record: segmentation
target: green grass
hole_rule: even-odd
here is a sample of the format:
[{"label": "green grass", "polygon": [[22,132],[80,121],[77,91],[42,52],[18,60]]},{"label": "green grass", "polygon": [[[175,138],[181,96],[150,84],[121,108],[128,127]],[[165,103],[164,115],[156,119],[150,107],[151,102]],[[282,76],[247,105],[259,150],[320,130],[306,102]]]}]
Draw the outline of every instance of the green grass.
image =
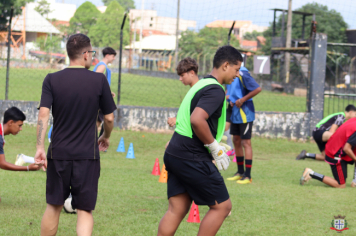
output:
[{"label": "green grass", "polygon": [[[122,74],[121,93],[120,105],[146,106],[161,107],[179,107],[180,104],[189,88],[188,86],[183,86],[181,82],[177,80],[142,76],[131,74]],[[9,91],[9,100],[40,101],[42,82],[46,75],[56,70],[39,69],[10,68]],[[257,111],[269,111],[292,112],[304,112],[306,109],[306,98],[266,91],[262,91],[259,95],[254,98],[254,101]],[[112,79],[111,89],[116,93],[118,88],[118,74],[114,73]],[[6,72],[5,68],[0,68],[0,72],[3,76],[0,77],[0,84],[5,85],[5,78]],[[5,99],[5,86],[0,86],[0,99]]]},{"label": "green grass", "polygon": [[[356,235],[356,212],[353,206],[355,191],[350,185],[353,171],[353,166],[348,166],[349,176],[346,189],[333,189],[316,180],[312,180],[305,186],[299,186],[299,179],[304,168],[309,167],[320,173],[331,175],[330,167],[326,163],[308,160],[302,161],[294,161],[295,156],[303,149],[313,152],[317,151],[316,145],[312,143],[298,143],[280,139],[252,138],[254,157],[252,173],[253,183],[249,185],[239,185],[234,182],[226,182],[227,187],[233,204],[232,215],[226,219],[218,234],[222,236],[229,235],[336,235],[335,231],[330,230],[330,223],[336,214],[346,215],[350,230],[343,231],[343,235]],[[150,174],[154,164],[155,158],[159,158],[161,167],[163,163],[164,144],[170,139],[170,135],[127,131],[120,131],[116,129],[112,134],[110,150],[101,156],[101,172],[97,205],[94,215],[95,224],[93,235],[156,235],[159,222],[167,209],[168,203],[166,196],[166,184],[158,183],[158,177]],[[41,219],[46,206],[45,197],[46,176],[44,172],[20,172],[0,171],[0,178],[2,182],[0,186],[0,235],[39,235]],[[34,156],[35,150],[35,128],[26,125],[21,133],[16,136],[6,136],[5,154],[8,161],[14,162],[16,154],[21,153]],[[75,234],[76,216],[63,213],[61,214],[58,235],[70,236]],[[121,137],[124,137],[126,150],[131,141],[134,145],[136,159],[126,159],[124,154],[115,151]],[[186,217],[179,227],[176,236],[196,235],[200,224],[186,223]],[[224,178],[231,176],[236,170],[236,164],[232,163],[227,171],[221,172]],[[201,220],[208,210],[207,206],[199,206]]]}]

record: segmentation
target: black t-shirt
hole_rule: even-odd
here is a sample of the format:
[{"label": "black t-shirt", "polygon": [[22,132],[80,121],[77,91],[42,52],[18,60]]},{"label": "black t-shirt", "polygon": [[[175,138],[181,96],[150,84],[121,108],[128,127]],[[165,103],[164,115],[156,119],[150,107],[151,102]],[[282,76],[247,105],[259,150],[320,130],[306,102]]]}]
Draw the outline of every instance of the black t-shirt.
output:
[{"label": "black t-shirt", "polygon": [[84,68],[67,68],[61,71],[47,75],[43,83],[40,107],[52,108],[53,122],[53,129],[51,139],[51,143],[48,149],[47,158],[63,160],[100,159],[99,155],[97,139],[97,131],[96,122],[99,109],[101,109],[104,115],[112,113],[117,108],[112,97],[110,88],[104,74],[90,71]]},{"label": "black t-shirt", "polygon": [[[209,85],[203,88],[196,93],[191,102],[191,108],[190,113],[192,113],[197,106],[201,108],[208,113],[209,117],[207,120],[210,130],[215,139],[217,133],[218,121],[221,115],[223,105],[225,98],[225,93],[221,86],[213,84],[215,85]],[[213,159],[207,148],[204,147],[204,143],[197,137],[193,129],[193,134],[192,138],[187,137],[179,134],[175,132],[174,133],[166,150],[167,153],[176,157],[189,160],[196,161],[210,161]],[[210,76],[206,78],[213,78]]]},{"label": "black t-shirt", "polygon": [[[349,143],[352,147],[353,150],[356,146],[356,132],[354,133],[348,138],[347,143]],[[339,156],[339,155],[341,152],[343,157],[344,156],[347,154],[342,151],[343,150],[343,146],[337,153],[335,156]]]}]

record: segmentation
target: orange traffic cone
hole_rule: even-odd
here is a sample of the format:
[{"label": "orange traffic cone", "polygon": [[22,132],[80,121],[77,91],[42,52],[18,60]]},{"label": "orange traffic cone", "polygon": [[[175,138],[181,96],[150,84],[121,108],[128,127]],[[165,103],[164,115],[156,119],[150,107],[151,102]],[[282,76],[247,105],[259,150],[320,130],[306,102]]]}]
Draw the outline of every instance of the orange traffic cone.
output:
[{"label": "orange traffic cone", "polygon": [[200,223],[200,219],[198,206],[194,203],[194,200],[192,203],[190,212],[188,217],[187,222],[192,223]]},{"label": "orange traffic cone", "polygon": [[167,183],[168,176],[168,172],[166,171],[165,164],[163,164],[161,174],[159,180],[159,182],[163,183]]},{"label": "orange traffic cone", "polygon": [[159,162],[159,158],[156,158],[154,166],[151,174],[154,175],[160,175],[160,169]]}]

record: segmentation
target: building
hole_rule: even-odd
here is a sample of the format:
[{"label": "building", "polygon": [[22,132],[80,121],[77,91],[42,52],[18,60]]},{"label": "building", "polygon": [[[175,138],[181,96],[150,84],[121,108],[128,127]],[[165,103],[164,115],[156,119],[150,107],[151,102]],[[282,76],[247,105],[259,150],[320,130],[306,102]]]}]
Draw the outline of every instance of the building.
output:
[{"label": "building", "polygon": [[[75,4],[61,3],[56,3],[55,0],[47,0],[51,12],[46,16],[45,17],[49,19],[53,19],[55,25],[62,25],[69,26],[69,22],[70,20],[74,15],[77,9]],[[33,8],[37,6],[37,2],[35,3],[29,3],[28,6]]]},{"label": "building", "polygon": [[135,50],[142,48],[142,51],[158,52],[167,51],[171,51],[175,50],[176,44],[176,36],[174,35],[152,35],[145,37],[140,41],[133,42],[133,43],[125,47],[125,49],[137,49]]},{"label": "building", "polygon": [[[134,31],[134,29],[140,29],[142,23],[143,30],[159,31],[171,35],[176,35],[176,27],[177,19],[173,17],[167,17],[157,16],[157,11],[153,10],[145,10],[131,9],[129,13],[129,17],[131,22],[131,27]],[[196,29],[196,21],[189,20],[179,19],[179,32],[185,31],[188,29]],[[142,17],[143,20],[141,20],[141,13]]]},{"label": "building", "polygon": [[[238,39],[243,39],[244,35],[248,32],[252,32],[254,31],[261,32],[265,31],[268,27],[266,26],[262,26],[254,25],[253,26],[252,21],[235,21],[235,24],[232,33]],[[206,27],[215,28],[219,28],[221,27],[230,29],[233,23],[233,20],[217,20],[207,24]]]}]

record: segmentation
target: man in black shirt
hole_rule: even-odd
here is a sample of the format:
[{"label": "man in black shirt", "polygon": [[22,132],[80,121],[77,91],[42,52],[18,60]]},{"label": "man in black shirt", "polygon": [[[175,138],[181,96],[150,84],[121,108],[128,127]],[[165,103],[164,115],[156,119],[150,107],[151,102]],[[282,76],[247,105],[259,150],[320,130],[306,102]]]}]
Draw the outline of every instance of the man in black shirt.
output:
[{"label": "man in black shirt", "polygon": [[[242,60],[241,54],[234,48],[230,46],[224,46],[219,48],[214,57],[213,64],[213,69],[210,75],[199,81],[189,90],[182,103],[178,111],[175,132],[167,148],[164,156],[164,160],[168,174],[167,191],[169,202],[169,208],[159,224],[158,235],[174,235],[180,223],[187,213],[193,200],[198,205],[208,205],[210,209],[205,216],[201,223],[198,235],[215,235],[228,215],[231,209],[231,202],[223,179],[218,170],[226,170],[229,164],[230,159],[226,154],[224,148],[217,143],[224,132],[226,118],[225,97],[225,91],[220,84],[230,84],[238,74]],[[211,161],[215,160],[217,167]]]},{"label": "man in black shirt", "polygon": [[[117,108],[113,100],[108,82],[103,74],[89,71],[93,54],[90,39],[84,34],[75,34],[69,38],[66,46],[68,55],[70,59],[70,66],[64,70],[47,75],[43,83],[37,129],[37,151],[35,157],[35,162],[47,166],[47,176],[46,193],[47,207],[42,220],[41,229],[41,235],[56,235],[60,213],[66,198],[72,193],[72,205],[77,211],[78,216],[77,223],[77,235],[91,235],[93,228],[93,219],[91,211],[95,209],[98,187],[98,181],[100,174],[100,161],[99,150],[106,150],[109,145],[109,139],[113,126],[114,117],[112,112]],[[53,122],[53,130],[51,136],[51,143],[46,156],[44,148],[44,141],[50,112],[52,108]],[[104,113],[104,134],[98,138],[96,124],[99,108]]]}]

